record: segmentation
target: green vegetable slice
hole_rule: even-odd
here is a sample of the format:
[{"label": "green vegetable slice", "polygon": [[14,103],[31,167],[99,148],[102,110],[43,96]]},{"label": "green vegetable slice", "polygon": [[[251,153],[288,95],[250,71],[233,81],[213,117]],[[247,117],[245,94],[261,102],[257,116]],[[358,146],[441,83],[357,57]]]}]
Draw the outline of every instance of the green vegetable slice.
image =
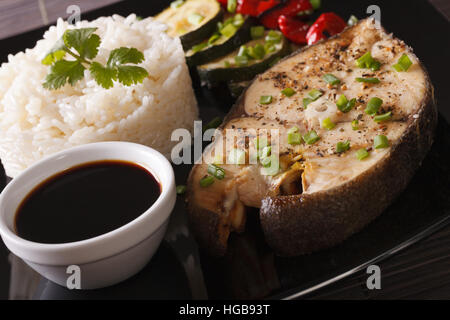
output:
[{"label": "green vegetable slice", "polygon": [[331,85],[336,85],[341,83],[340,79],[339,79],[332,74],[327,74],[323,76],[324,81],[325,81]]},{"label": "green vegetable slice", "polygon": [[374,121],[378,123],[390,120],[392,117],[392,112],[387,112],[387,113],[380,115],[378,115],[374,117]]},{"label": "green vegetable slice", "polygon": [[272,97],[271,95],[266,95],[268,96],[261,96],[260,99],[260,104],[266,105],[272,103],[273,98]]},{"label": "green vegetable slice", "polygon": [[362,148],[363,149],[359,149],[356,153],[356,157],[360,160],[363,160],[367,158],[368,156],[369,158],[369,153],[366,149]]},{"label": "green vegetable slice", "polygon": [[253,26],[255,27],[251,27],[250,31],[252,39],[254,40],[259,39],[263,37],[264,37],[265,30],[264,26]]},{"label": "green vegetable slice", "polygon": [[287,97],[291,97],[292,96],[296,93],[295,90],[294,90],[291,88],[286,88],[282,90],[281,93]]},{"label": "green vegetable slice", "polygon": [[342,142],[338,142],[336,146],[336,152],[338,153],[342,153],[348,151],[350,148],[350,141],[346,140],[348,141]]},{"label": "green vegetable slice", "polygon": [[316,132],[317,131],[312,130],[310,131],[304,135],[303,134],[303,139],[307,144],[311,145],[320,140],[320,138]]},{"label": "green vegetable slice", "polygon": [[374,148],[377,149],[385,148],[389,147],[389,143],[388,138],[384,135],[379,135],[374,138]]},{"label": "green vegetable slice", "polygon": [[227,8],[228,12],[233,13],[235,13],[237,6],[237,0],[228,0],[227,3]]},{"label": "green vegetable slice", "polygon": [[208,173],[216,178],[216,179],[221,180],[225,178],[225,173],[224,169],[214,164],[209,164],[207,169]]},{"label": "green vegetable slice", "polygon": [[377,97],[375,97],[370,99],[365,110],[365,113],[372,116],[376,115],[376,114],[380,108],[383,103],[383,100]]},{"label": "green vegetable slice", "polygon": [[330,118],[328,117],[329,118],[325,118],[322,122],[322,127],[328,130],[333,130],[331,129],[335,128],[336,124],[332,122]]},{"label": "green vegetable slice", "polygon": [[380,83],[380,80],[379,79],[374,77],[370,78],[366,78],[358,77],[355,79],[357,82],[369,83],[376,84]]},{"label": "green vegetable slice", "polygon": [[406,72],[410,68],[413,63],[408,56],[409,55],[403,54],[399,59],[397,63],[398,64],[394,64],[393,67],[397,72]]},{"label": "green vegetable slice", "polygon": [[356,66],[360,68],[364,68],[374,70],[372,71],[376,71],[379,70],[381,65],[379,61],[375,60],[371,55],[371,53],[370,51],[368,52],[356,60]]},{"label": "green vegetable slice", "polygon": [[341,112],[346,113],[350,111],[356,104],[356,98],[354,98],[349,101],[346,97],[346,96],[342,94],[338,99],[336,102],[336,104],[338,108]]},{"label": "green vegetable slice", "polygon": [[214,182],[214,177],[209,175],[208,175],[204,177],[199,181],[200,186],[204,188],[209,186],[213,184]]},{"label": "green vegetable slice", "polygon": [[178,185],[176,188],[176,193],[179,195],[181,195],[185,193],[187,189],[186,185]]}]

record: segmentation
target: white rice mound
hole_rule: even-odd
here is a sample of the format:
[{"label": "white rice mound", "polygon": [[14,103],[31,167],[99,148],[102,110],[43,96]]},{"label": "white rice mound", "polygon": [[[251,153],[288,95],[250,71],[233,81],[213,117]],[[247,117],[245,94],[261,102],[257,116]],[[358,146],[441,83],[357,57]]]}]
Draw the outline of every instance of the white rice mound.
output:
[{"label": "white rice mound", "polygon": [[172,130],[179,128],[185,128],[192,132],[194,121],[198,116],[197,104],[180,40],[165,35],[166,26],[149,17],[140,21],[133,14],[125,18],[117,15],[110,17],[103,17],[90,22],[80,21],[75,27],[98,27],[97,33],[102,40],[98,55],[94,60],[105,64],[111,50],[121,47],[134,47],[144,53],[145,60],[140,66],[145,68],[150,76],[141,83],[128,87],[116,82],[113,88],[106,90],[97,84],[90,75],[89,71],[85,71],[84,78],[73,87],[69,84],[58,90],[47,90],[42,85],[50,69],[40,62],[67,28],[74,28],[61,19],[44,34],[44,39],[38,41],[35,47],[8,57],[8,62],[1,65],[0,70],[0,157],[8,176],[13,178],[36,161],[48,155],[73,146],[100,141],[128,141],[143,144],[156,149],[169,158],[171,149],[177,142],[170,142]]}]

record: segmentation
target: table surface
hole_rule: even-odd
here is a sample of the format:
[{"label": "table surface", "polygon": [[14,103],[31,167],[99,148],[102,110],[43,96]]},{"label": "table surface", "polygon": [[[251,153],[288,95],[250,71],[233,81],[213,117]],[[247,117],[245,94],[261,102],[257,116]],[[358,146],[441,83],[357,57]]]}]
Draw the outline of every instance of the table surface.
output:
[{"label": "table surface", "polygon": [[[364,270],[317,291],[306,298],[313,299],[450,299],[450,253],[448,245],[450,246],[450,226],[447,226],[429,237],[411,246],[379,264],[382,274],[381,290],[367,290],[366,282],[369,275]],[[69,5],[78,5],[83,13],[121,0],[99,0],[93,1],[81,0],[77,1],[71,0],[0,0],[0,39],[15,35],[54,22]],[[450,21],[450,0],[429,0],[446,18]]]}]

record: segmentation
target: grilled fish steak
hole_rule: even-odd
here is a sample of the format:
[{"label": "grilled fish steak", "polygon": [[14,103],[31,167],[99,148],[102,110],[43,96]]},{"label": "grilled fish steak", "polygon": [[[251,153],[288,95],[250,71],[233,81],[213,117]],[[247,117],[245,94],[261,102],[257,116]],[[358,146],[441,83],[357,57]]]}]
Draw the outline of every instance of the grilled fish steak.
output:
[{"label": "grilled fish steak", "polygon": [[[200,244],[212,254],[220,256],[225,253],[230,232],[241,232],[245,229],[246,207],[260,208],[260,221],[267,242],[278,255],[291,256],[309,253],[336,245],[361,229],[383,212],[407,185],[431,146],[437,121],[437,114],[432,85],[426,71],[411,49],[405,43],[389,34],[372,19],[366,19],[343,31],[340,35],[299,50],[256,78],[238,100],[219,129],[223,136],[213,142],[203,155],[203,163],[193,166],[188,183],[188,209],[191,227]],[[279,149],[279,172],[273,175],[262,174],[265,169],[260,163],[250,164],[249,156],[252,142],[265,136],[272,128],[279,131],[276,139],[269,134],[271,149]],[[207,174],[208,163],[227,158],[230,148],[223,148],[223,155],[210,150],[219,143],[246,150],[246,164],[221,164],[226,176],[206,187],[200,185],[200,181]],[[289,130],[294,126],[302,136],[313,129],[320,138],[316,143],[288,144]],[[391,113],[389,121],[375,122],[373,116],[364,112],[372,97],[380,98],[383,102],[378,114]],[[370,51],[373,59],[382,63],[378,71],[355,66],[355,61]],[[349,112],[341,112],[336,103],[341,95],[357,99],[354,106]],[[405,53],[413,63],[407,72],[398,72],[392,67]],[[303,100],[313,88],[323,94],[304,108]],[[374,138],[380,135],[387,137],[390,146],[374,150]],[[331,73],[341,81],[339,85],[329,85],[322,77]],[[350,141],[349,151],[337,153],[336,143]],[[355,78],[379,78],[379,83],[356,82]],[[365,149],[370,155],[362,161],[356,156],[359,149]],[[284,88],[292,88],[296,93],[289,97],[280,93]],[[330,131],[322,126],[325,119],[336,125]],[[272,96],[271,103],[261,104],[261,96]],[[358,130],[351,126],[353,120],[358,120]],[[227,129],[234,129],[232,136]]]}]

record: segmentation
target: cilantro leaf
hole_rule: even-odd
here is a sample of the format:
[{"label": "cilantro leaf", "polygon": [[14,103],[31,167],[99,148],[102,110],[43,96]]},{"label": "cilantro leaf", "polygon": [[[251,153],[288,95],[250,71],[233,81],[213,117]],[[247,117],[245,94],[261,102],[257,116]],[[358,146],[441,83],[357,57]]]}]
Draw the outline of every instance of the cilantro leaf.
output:
[{"label": "cilantro leaf", "polygon": [[92,34],[86,41],[84,47],[83,53],[80,53],[81,56],[90,59],[92,59],[96,57],[98,53],[98,48],[100,45],[101,41],[99,36],[95,34]]},{"label": "cilantro leaf", "polygon": [[129,63],[138,64],[144,61],[144,54],[135,48],[131,48],[121,47],[120,48],[112,50],[109,57],[107,64],[110,67],[112,67]]},{"label": "cilantro leaf", "polygon": [[66,47],[62,38],[60,38],[55,44],[53,47],[42,60],[41,62],[45,65],[51,65],[55,62],[60,60],[63,59],[66,53]]},{"label": "cilantro leaf", "polygon": [[73,61],[61,60],[54,63],[50,70],[50,72],[47,76],[43,86],[48,89],[58,89],[65,85],[68,81],[72,86],[79,80],[83,78],[84,74],[85,67],[78,61]]},{"label": "cilantro leaf", "polygon": [[144,78],[148,76],[148,73],[144,68],[136,66],[122,65],[124,66],[118,66],[116,67],[118,72],[117,75],[119,82],[127,86],[129,86],[133,84],[141,83],[144,79]]},{"label": "cilantro leaf", "polygon": [[[94,33],[98,28],[67,29],[63,36],[41,62],[46,65],[51,65],[50,72],[47,76],[43,85],[46,89],[58,89],[63,87],[67,82],[74,86],[76,82],[84,77],[84,71],[88,68],[95,81],[101,86],[106,89],[113,87],[114,81],[118,81],[124,85],[131,86],[129,85],[140,83],[148,76],[148,72],[143,68],[132,64],[138,64],[144,61],[144,54],[135,48],[122,47],[111,51],[106,66],[100,63],[92,60],[98,55],[98,51],[101,41],[100,37]],[[71,55],[75,60],[68,61],[63,59],[67,54]]]},{"label": "cilantro leaf", "polygon": [[113,80],[117,80],[117,70],[112,68],[102,66],[101,64],[97,62],[93,62],[91,65],[89,71],[90,69],[91,74],[97,83],[98,84],[102,86],[103,88],[108,89],[114,86]]},{"label": "cilantro leaf", "polygon": [[79,54],[81,58],[86,58],[91,59],[95,58],[98,53],[98,48],[100,44],[100,39],[98,35],[94,34],[97,28],[82,28],[78,29],[70,29],[65,31],[63,38],[64,43],[68,48],[72,48],[76,50]]}]

